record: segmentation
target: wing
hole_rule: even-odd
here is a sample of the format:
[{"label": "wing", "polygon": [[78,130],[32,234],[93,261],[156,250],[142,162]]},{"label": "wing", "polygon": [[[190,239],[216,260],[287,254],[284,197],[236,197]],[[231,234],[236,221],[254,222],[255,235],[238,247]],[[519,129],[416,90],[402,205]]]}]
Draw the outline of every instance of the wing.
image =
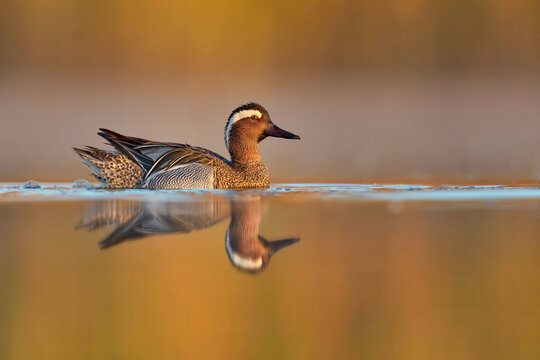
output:
[{"label": "wing", "polygon": [[109,143],[139,165],[145,172],[145,179],[161,171],[166,171],[176,166],[194,163],[198,163],[211,166],[220,163],[230,163],[229,161],[218,154],[203,148],[191,146],[187,144],[183,144],[166,142],[157,142],[139,138],[126,136],[107,129],[100,128],[99,135],[106,139]]},{"label": "wing", "polygon": [[[174,167],[196,163],[212,167],[227,161],[220,156],[208,150],[199,147],[195,147],[185,144],[175,144],[175,146],[171,147],[158,158],[155,161],[151,168],[146,172],[145,179],[147,179],[153,175],[163,171],[164,172],[170,170]],[[157,146],[145,145],[137,149],[149,149]]]}]

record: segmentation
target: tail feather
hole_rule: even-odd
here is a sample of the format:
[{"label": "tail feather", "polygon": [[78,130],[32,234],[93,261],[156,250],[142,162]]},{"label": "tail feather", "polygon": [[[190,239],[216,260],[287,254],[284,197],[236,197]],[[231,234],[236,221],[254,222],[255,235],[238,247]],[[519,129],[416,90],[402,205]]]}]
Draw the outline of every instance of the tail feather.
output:
[{"label": "tail feather", "polygon": [[80,156],[84,163],[88,168],[91,174],[92,175],[102,182],[105,182],[105,179],[101,175],[101,171],[97,164],[102,161],[92,154],[97,154],[97,152],[92,150],[89,146],[87,149],[84,149],[73,147],[73,150]]},{"label": "tail feather", "polygon": [[93,147],[86,147],[85,149],[77,148],[73,148],[76,153],[82,158],[83,162],[88,168],[92,176],[93,176],[105,185],[106,188],[131,188],[138,187],[141,182],[143,174],[143,170],[125,155],[116,151],[109,151],[103,150]]}]

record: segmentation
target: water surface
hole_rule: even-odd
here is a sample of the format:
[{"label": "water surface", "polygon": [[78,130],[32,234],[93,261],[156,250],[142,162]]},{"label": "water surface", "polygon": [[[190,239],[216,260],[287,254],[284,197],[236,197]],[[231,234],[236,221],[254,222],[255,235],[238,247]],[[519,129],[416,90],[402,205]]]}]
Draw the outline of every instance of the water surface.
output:
[{"label": "water surface", "polygon": [[20,184],[0,184],[0,227],[3,231],[0,248],[0,359],[27,359],[56,358],[105,359],[186,358],[229,359],[400,358],[472,359],[487,358],[533,359],[540,357],[540,189],[536,187],[388,185],[324,184],[277,184],[265,191],[110,191],[95,189],[72,189],[69,184],[42,184],[42,189],[23,189]]}]

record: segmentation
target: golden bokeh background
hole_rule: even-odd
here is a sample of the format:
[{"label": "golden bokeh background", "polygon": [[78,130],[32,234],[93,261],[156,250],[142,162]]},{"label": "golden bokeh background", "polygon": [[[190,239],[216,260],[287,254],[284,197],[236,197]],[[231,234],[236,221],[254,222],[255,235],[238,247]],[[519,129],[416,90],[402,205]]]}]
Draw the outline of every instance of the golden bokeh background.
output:
[{"label": "golden bokeh background", "polygon": [[[3,0],[0,15],[0,181],[67,181],[89,176],[70,146],[102,145],[95,133],[99,126],[154,140],[185,142],[226,153],[222,133],[229,113],[240,104],[254,100],[267,107],[276,125],[303,136],[301,141],[266,139],[260,147],[274,182],[305,182],[537,183],[540,175],[540,1],[536,0],[425,0],[247,1]],[[402,202],[371,202],[361,198],[336,200],[293,194],[289,196],[263,196],[261,234],[270,240],[298,235],[302,241],[277,255],[265,271],[253,276],[237,272],[228,261],[224,241],[228,220],[202,231],[143,239],[102,251],[97,244],[107,233],[74,231],[86,204],[74,201],[5,201],[0,204],[0,359],[124,358],[343,359],[351,358],[452,359],[540,358],[540,306],[538,205],[533,201]]]},{"label": "golden bokeh background", "polygon": [[2,180],[73,180],[86,174],[69,146],[102,143],[94,134],[99,125],[151,139],[192,143],[225,153],[222,130],[232,108],[251,100],[267,106],[276,123],[303,136],[301,142],[268,139],[261,150],[275,181],[506,181],[536,182],[540,175],[540,81],[540,7],[535,0],[472,0],[438,1],[431,0],[335,1],[143,1],[136,4],[126,1],[6,0],[0,13],[0,119],[3,130],[0,134],[0,174]]}]

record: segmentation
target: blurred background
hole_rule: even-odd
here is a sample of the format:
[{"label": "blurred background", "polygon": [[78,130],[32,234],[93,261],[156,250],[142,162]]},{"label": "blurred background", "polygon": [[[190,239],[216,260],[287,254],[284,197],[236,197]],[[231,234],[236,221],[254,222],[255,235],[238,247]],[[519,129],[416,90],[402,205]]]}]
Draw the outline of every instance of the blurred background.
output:
[{"label": "blurred background", "polygon": [[155,1],[139,2],[104,0],[4,0],[0,17],[0,181],[68,181],[89,176],[70,146],[101,145],[101,140],[95,134],[98,127],[106,127],[131,135],[166,141],[186,142],[226,153],[222,132],[228,115],[237,106],[249,101],[257,101],[267,107],[277,125],[303,136],[300,142],[269,138],[261,144],[261,151],[275,181],[426,182],[537,182],[540,177],[540,2],[533,0],[477,0],[279,1]]}]

